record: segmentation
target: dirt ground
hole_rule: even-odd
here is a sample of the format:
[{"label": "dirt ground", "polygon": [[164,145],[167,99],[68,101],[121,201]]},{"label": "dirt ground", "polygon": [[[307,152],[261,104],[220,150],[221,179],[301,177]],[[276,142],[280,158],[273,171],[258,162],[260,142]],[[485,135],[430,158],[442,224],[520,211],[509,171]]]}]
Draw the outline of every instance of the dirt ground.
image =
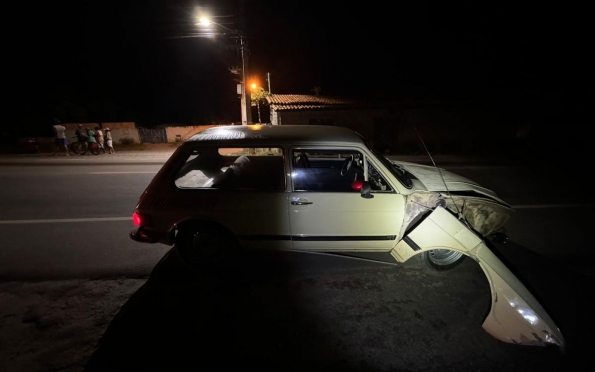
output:
[{"label": "dirt ground", "polygon": [[[172,249],[155,268],[149,278],[128,278],[0,283],[0,372],[68,371],[103,372],[140,370],[180,371],[189,369],[226,370],[246,369],[264,371],[433,371],[559,371],[571,367],[555,350],[509,344],[496,340],[480,327],[490,301],[488,283],[477,264],[470,260],[448,275],[415,266],[394,267],[317,255],[300,255],[288,252],[249,257],[235,268],[195,271],[185,266],[176,250]],[[582,310],[574,318],[582,318],[586,310]]]},{"label": "dirt ground", "polygon": [[102,280],[75,280],[49,281],[29,283],[25,282],[12,282],[0,283],[0,371],[6,372],[53,371],[81,371],[106,328],[121,307],[139,287],[145,283],[146,279],[115,278]]}]

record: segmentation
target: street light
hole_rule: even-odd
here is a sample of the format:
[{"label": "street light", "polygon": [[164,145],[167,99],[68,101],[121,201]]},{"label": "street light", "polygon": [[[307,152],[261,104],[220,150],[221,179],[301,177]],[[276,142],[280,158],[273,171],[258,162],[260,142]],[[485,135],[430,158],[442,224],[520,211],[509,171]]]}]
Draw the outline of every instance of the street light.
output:
[{"label": "street light", "polygon": [[240,44],[240,48],[242,64],[241,91],[241,111],[242,125],[252,124],[251,113],[247,107],[246,80],[245,76],[246,76],[247,63],[246,60],[245,52],[246,47],[242,33],[237,30],[233,30],[219,23],[211,21],[211,20],[205,17],[201,17],[196,24],[198,26],[208,27],[211,24],[218,26],[234,35],[239,38]]}]

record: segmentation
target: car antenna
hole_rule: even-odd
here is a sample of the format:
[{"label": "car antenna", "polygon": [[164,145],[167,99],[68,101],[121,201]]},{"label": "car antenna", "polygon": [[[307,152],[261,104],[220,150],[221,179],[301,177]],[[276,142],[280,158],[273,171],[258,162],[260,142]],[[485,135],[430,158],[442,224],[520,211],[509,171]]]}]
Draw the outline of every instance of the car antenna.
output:
[{"label": "car antenna", "polygon": [[428,149],[425,144],[425,143],[422,138],[415,125],[413,125],[413,127],[424,148],[429,156],[431,161],[434,166],[438,171],[439,174],[446,189],[448,195],[451,199],[457,211],[458,217],[464,221],[466,220],[462,217],[462,216],[461,212],[458,207],[455,201],[450,192],[440,169],[436,164]]}]

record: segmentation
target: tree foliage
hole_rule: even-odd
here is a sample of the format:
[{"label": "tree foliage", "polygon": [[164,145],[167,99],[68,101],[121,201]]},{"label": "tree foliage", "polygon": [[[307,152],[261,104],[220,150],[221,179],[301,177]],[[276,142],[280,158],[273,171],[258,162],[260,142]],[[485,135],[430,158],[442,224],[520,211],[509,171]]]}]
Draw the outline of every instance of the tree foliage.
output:
[{"label": "tree foliage", "polygon": [[257,104],[271,94],[263,88],[262,87],[258,87],[256,88],[251,90],[251,106],[257,106]]}]

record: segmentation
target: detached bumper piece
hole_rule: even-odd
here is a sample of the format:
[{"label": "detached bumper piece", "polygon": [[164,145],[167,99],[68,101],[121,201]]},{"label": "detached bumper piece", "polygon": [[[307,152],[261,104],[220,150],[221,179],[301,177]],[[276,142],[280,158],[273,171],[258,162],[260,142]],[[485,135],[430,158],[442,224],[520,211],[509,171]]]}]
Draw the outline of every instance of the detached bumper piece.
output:
[{"label": "detached bumper piece", "polygon": [[130,232],[130,238],[136,241],[146,243],[156,243],[159,241],[159,237],[147,230],[141,226],[141,227]]},{"label": "detached bumper piece", "polygon": [[505,265],[484,243],[481,238],[469,229],[448,211],[441,207],[438,207],[401,240],[391,252],[392,256],[399,262],[403,262],[418,253],[437,248],[454,250],[465,254],[475,259],[485,273],[491,288],[492,302],[490,311],[483,324],[483,328],[494,337],[504,342],[527,345],[545,346],[549,344],[554,344],[564,348],[565,341],[559,329],[539,302],[510,270]]}]

